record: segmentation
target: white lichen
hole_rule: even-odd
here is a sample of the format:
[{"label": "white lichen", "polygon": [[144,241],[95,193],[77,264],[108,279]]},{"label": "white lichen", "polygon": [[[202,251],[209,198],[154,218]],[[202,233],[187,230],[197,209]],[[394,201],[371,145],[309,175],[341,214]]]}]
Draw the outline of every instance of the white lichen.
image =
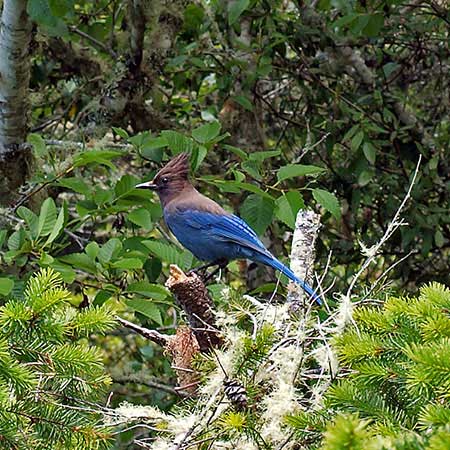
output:
[{"label": "white lichen", "polygon": [[354,324],[353,317],[354,304],[352,302],[350,296],[346,295],[342,295],[338,307],[338,311],[335,318],[335,323],[336,327],[335,332],[338,334],[342,333],[347,325]]},{"label": "white lichen", "polygon": [[336,353],[333,350],[329,345],[324,344],[316,348],[311,354],[315,359],[319,365],[323,372],[327,373],[334,377],[338,370],[339,365]]},{"label": "white lichen", "polygon": [[266,367],[266,375],[270,378],[274,388],[270,394],[265,397],[262,401],[265,411],[261,418],[263,422],[261,430],[261,435],[266,441],[277,443],[281,442],[287,437],[284,428],[284,419],[286,415],[295,413],[299,409],[299,404],[295,387],[295,380],[298,369],[303,353],[302,349],[298,346],[294,344],[279,348],[271,354],[271,360],[270,365]]},{"label": "white lichen", "polygon": [[157,422],[166,421],[169,416],[157,408],[156,407],[140,405],[134,405],[127,402],[123,402],[118,407],[113,410],[110,410],[108,414],[104,418],[106,425],[115,425],[123,423],[127,423],[128,424],[136,421],[149,422]]}]

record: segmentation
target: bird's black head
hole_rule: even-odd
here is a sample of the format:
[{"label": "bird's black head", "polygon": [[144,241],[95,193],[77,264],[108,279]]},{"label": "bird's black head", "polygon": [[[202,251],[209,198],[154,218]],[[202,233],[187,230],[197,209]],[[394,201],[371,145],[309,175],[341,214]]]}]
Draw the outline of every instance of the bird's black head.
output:
[{"label": "bird's black head", "polygon": [[155,190],[158,194],[163,205],[163,206],[185,189],[186,186],[190,186],[189,179],[189,154],[185,153],[181,153],[167,163],[155,176],[151,182],[142,183],[137,185],[136,188]]}]

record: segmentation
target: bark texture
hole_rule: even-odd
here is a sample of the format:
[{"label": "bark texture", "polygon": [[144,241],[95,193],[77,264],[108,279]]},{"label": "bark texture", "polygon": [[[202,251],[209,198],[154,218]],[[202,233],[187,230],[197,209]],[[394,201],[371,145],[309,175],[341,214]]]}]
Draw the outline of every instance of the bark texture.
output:
[{"label": "bark texture", "polygon": [[[291,268],[298,277],[304,280],[312,286],[313,267],[315,258],[315,244],[320,226],[320,216],[312,211],[302,210],[297,215],[291,251]],[[296,306],[300,306],[305,297],[305,293],[301,287],[292,283],[293,287],[289,294],[288,299]]]},{"label": "bark texture", "polygon": [[212,347],[216,347],[222,343],[222,339],[218,333],[215,324],[214,305],[202,280],[195,274],[187,275],[175,265],[171,265],[170,272],[171,277],[167,280],[166,285],[174,295],[178,303],[182,308],[186,314],[189,325],[195,335],[199,345],[200,351],[204,352]]},{"label": "bark texture", "polygon": [[27,0],[4,0],[0,25],[0,180],[0,203],[8,204],[14,199],[16,190],[26,179],[29,169],[29,152],[24,144],[27,128],[28,92],[30,73],[30,60],[28,55],[31,32],[31,24],[26,12]]}]

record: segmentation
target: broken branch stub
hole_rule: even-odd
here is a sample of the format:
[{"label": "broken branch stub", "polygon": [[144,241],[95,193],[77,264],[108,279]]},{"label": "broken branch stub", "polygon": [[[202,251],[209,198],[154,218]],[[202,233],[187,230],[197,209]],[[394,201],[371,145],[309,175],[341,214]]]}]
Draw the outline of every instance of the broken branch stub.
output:
[{"label": "broken branch stub", "polygon": [[[293,237],[290,262],[291,268],[295,275],[312,285],[313,273],[313,268],[315,257],[315,242],[317,238],[320,227],[320,215],[312,211],[301,210],[297,215]],[[288,294],[288,301],[292,302],[294,311],[301,306],[306,296],[302,288],[298,284],[291,283],[292,288]]]},{"label": "broken branch stub", "polygon": [[201,352],[207,351],[212,347],[216,347],[221,345],[223,341],[216,327],[214,312],[214,305],[203,282],[195,273],[187,275],[176,265],[170,265],[170,276],[166,283],[166,287],[174,294],[175,299],[186,315],[188,323],[196,337]]}]

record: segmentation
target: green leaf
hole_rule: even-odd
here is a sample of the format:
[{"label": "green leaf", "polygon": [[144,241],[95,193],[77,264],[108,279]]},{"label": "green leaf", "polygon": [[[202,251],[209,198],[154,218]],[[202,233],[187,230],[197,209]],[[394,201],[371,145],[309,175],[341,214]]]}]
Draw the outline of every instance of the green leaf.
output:
[{"label": "green leaf", "polygon": [[130,299],[126,300],[126,303],[129,307],[154,321],[160,325],[162,325],[162,320],[161,313],[158,307],[148,299],[143,299],[137,298],[135,299]]},{"label": "green leaf", "polygon": [[135,187],[138,182],[139,182],[137,178],[131,175],[123,175],[120,179],[116,184],[114,191],[115,191],[116,199],[120,197],[121,198],[125,197],[129,194],[135,191]]},{"label": "green leaf", "polygon": [[270,151],[256,151],[250,154],[250,155],[249,159],[261,162],[265,160],[266,159],[271,158],[275,156],[279,156],[281,154],[281,150],[272,150]]},{"label": "green leaf", "polygon": [[226,144],[224,144],[223,147],[236,155],[243,160],[249,159],[247,153],[243,150],[237,147]]},{"label": "green leaf", "polygon": [[70,266],[66,264],[64,264],[57,260],[54,261],[54,262],[50,264],[50,268],[51,267],[60,274],[64,282],[69,283],[73,283],[76,277],[76,273],[74,269]]},{"label": "green leaf", "polygon": [[128,219],[133,223],[149,231],[152,227],[152,221],[150,212],[145,208],[142,207],[135,210],[134,210],[128,214]]},{"label": "green leaf", "polygon": [[353,151],[356,151],[360,146],[364,138],[364,132],[361,130],[353,137],[350,144]]},{"label": "green leaf", "polygon": [[44,202],[41,207],[38,224],[37,236],[45,236],[51,233],[55,225],[57,218],[57,212],[55,204],[53,198],[47,198]]},{"label": "green leaf", "polygon": [[99,186],[96,186],[94,191],[92,195],[92,198],[96,205],[99,206],[103,207],[106,203],[109,203],[113,201],[114,193],[111,189],[103,189]]},{"label": "green leaf", "polygon": [[199,145],[194,148],[191,155],[191,162],[192,168],[194,172],[196,171],[203,161],[207,154],[207,149],[203,145]]},{"label": "green leaf", "polygon": [[326,170],[320,167],[312,165],[290,164],[282,167],[278,170],[277,175],[278,181],[284,181],[284,180],[301,176],[315,176],[324,173]]},{"label": "green leaf", "polygon": [[28,229],[30,230],[30,234],[32,239],[36,239],[38,236],[38,223],[39,221],[37,215],[26,207],[20,206],[17,210],[17,214],[20,218],[24,220],[27,225]]},{"label": "green leaf", "polygon": [[361,186],[366,186],[372,179],[374,175],[374,171],[370,169],[370,170],[362,170],[358,177],[358,184]]},{"label": "green leaf", "polygon": [[14,282],[12,279],[8,278],[0,278],[0,295],[5,296],[9,295],[9,294],[12,290],[14,286]]},{"label": "green leaf", "polygon": [[79,153],[74,156],[74,167],[86,166],[91,165],[103,165],[108,167],[113,170],[116,169],[114,165],[111,161],[116,158],[124,155],[121,151],[109,150],[90,150],[88,151],[84,151]]},{"label": "green leaf", "polygon": [[0,249],[2,248],[6,240],[7,232],[7,230],[0,230]]},{"label": "green leaf", "polygon": [[36,157],[42,157],[47,155],[48,153],[44,139],[38,134],[32,133],[27,136],[27,142],[31,144],[33,146],[33,150]]},{"label": "green leaf", "polygon": [[127,289],[127,292],[140,294],[146,297],[152,298],[157,301],[161,301],[168,297],[169,293],[167,289],[160,285],[154,284],[144,281],[139,281],[141,282],[136,282],[129,285]]},{"label": "green leaf", "polygon": [[44,246],[44,247],[50,244],[57,238],[64,228],[65,216],[65,212],[63,207],[62,207],[55,222],[52,230]]},{"label": "green leaf", "polygon": [[90,188],[82,179],[74,177],[70,177],[68,178],[64,178],[59,180],[57,184],[58,185],[69,189],[73,191],[88,196],[91,190]]},{"label": "green leaf", "polygon": [[342,139],[343,141],[347,141],[351,139],[360,129],[360,125],[358,124],[353,126],[346,132],[346,133]]},{"label": "green leaf", "polygon": [[251,1],[247,0],[236,0],[228,3],[229,7],[228,8],[228,21],[229,25],[233,25],[239,18],[242,14],[248,7]]},{"label": "green leaf", "polygon": [[51,11],[55,17],[63,17],[69,13],[72,9],[74,3],[73,0],[49,0],[49,4]]},{"label": "green leaf", "polygon": [[122,245],[119,239],[113,238],[103,244],[98,253],[98,260],[104,264],[110,262],[112,258],[118,255],[122,248]]},{"label": "green leaf", "polygon": [[353,22],[358,18],[358,15],[354,13],[350,13],[352,14],[347,14],[341,17],[333,23],[333,28],[337,28],[340,29],[344,28],[348,25],[349,25]]},{"label": "green leaf", "polygon": [[317,202],[327,210],[338,220],[340,219],[341,215],[341,211],[340,206],[338,200],[334,194],[322,189],[317,188],[312,191],[312,195]]},{"label": "green leaf", "polygon": [[287,225],[292,229],[294,229],[296,220],[297,214],[299,210],[304,208],[305,206],[303,198],[298,191],[290,191],[278,198],[275,202],[275,213],[276,217]]},{"label": "green leaf", "polygon": [[397,70],[400,66],[398,63],[394,62],[389,62],[383,66],[383,71],[386,78],[389,78],[392,73]]},{"label": "green leaf", "polygon": [[27,12],[30,18],[41,26],[43,26],[49,34],[54,36],[58,35],[62,35],[67,33],[67,28],[64,22],[60,18],[55,16],[52,12],[50,7],[49,0],[28,0],[27,7]]},{"label": "green leaf", "polygon": [[162,260],[171,264],[177,264],[183,269],[189,268],[192,263],[192,255],[188,252],[183,252],[173,245],[169,244],[165,242],[153,240],[146,240],[142,242],[149,250],[152,254]]},{"label": "green leaf", "polygon": [[182,152],[186,152],[191,153],[194,147],[194,141],[191,139],[178,132],[170,130],[165,130],[161,132],[161,136],[167,141],[167,144],[174,155]]},{"label": "green leaf", "polygon": [[445,243],[445,239],[443,234],[441,230],[439,229],[435,232],[434,239],[437,247],[442,248]]},{"label": "green leaf", "polygon": [[203,144],[207,143],[211,141],[218,136],[220,132],[221,126],[220,122],[216,121],[212,121],[201,126],[197,128],[192,131],[192,135],[195,140]]},{"label": "green leaf", "polygon": [[[62,256],[57,259],[62,262],[70,265],[79,270],[83,270],[90,273],[97,273],[97,267],[94,261],[87,254],[83,253],[73,253],[71,254]],[[59,271],[59,268],[54,267]],[[52,267],[54,266],[52,263]]]},{"label": "green leaf", "polygon": [[42,268],[51,264],[55,261],[53,257],[47,253],[43,251],[39,260],[39,264]]},{"label": "green leaf", "polygon": [[93,306],[100,306],[104,304],[113,294],[112,292],[105,290],[100,290],[96,295],[93,302]]},{"label": "green leaf", "polygon": [[98,256],[99,250],[100,248],[96,241],[92,242],[91,242],[85,247],[85,251],[88,256],[93,260]]},{"label": "green leaf", "polygon": [[137,258],[122,258],[112,263],[111,266],[115,268],[122,269],[126,269],[130,270],[137,269],[141,269],[143,266],[143,262],[141,259]]},{"label": "green leaf", "polygon": [[274,208],[274,201],[262,196],[254,194],[250,194],[245,200],[242,205],[240,210],[242,218],[252,227],[257,234],[262,235],[270,224],[272,220]]},{"label": "green leaf", "polygon": [[359,35],[361,34],[363,29],[368,25],[370,18],[371,17],[367,14],[359,14],[354,21],[351,22],[349,28],[351,33],[355,35]]},{"label": "green leaf", "polygon": [[112,127],[112,130],[120,137],[125,140],[128,140],[129,136],[129,135],[127,131],[121,128],[117,127]]},{"label": "green leaf", "polygon": [[192,32],[194,32],[201,27],[204,21],[205,12],[201,7],[193,3],[191,3],[185,8],[184,13],[184,17],[183,28]]},{"label": "green leaf", "polygon": [[25,238],[25,233],[23,229],[21,228],[10,235],[8,239],[8,249],[14,251],[18,251],[21,247],[24,242]]},{"label": "green leaf", "polygon": [[365,36],[372,37],[377,37],[379,34],[384,24],[384,15],[382,14],[377,14],[379,13],[370,15],[367,24],[363,29],[362,32]]},{"label": "green leaf", "polygon": [[149,159],[155,162],[159,163],[162,161],[164,154],[163,148],[168,146],[167,141],[164,137],[150,137],[146,139],[143,143],[140,152],[143,158]]},{"label": "green leaf", "polygon": [[248,97],[242,95],[238,95],[233,97],[232,97],[237,103],[247,110],[253,112],[254,110],[254,106],[252,102],[250,101]]},{"label": "green leaf", "polygon": [[369,163],[374,164],[375,164],[376,158],[376,149],[371,142],[364,142],[363,147],[363,152],[365,156]]},{"label": "green leaf", "polygon": [[242,162],[241,166],[242,170],[246,172],[253,178],[258,181],[262,181],[262,177],[259,171],[260,169],[260,162],[257,161],[252,159],[248,159],[250,160],[244,161]]}]

